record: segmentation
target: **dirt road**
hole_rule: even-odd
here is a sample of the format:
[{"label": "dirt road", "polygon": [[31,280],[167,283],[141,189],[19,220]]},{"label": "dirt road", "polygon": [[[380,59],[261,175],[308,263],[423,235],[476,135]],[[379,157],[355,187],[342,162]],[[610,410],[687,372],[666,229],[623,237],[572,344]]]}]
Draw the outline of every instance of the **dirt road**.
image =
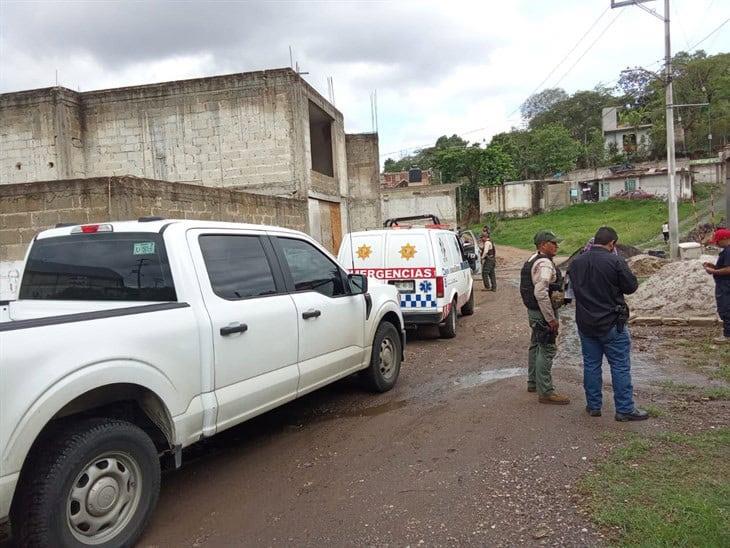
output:
[{"label": "dirt road", "polygon": [[574,399],[571,405],[562,407],[539,405],[534,394],[527,394],[524,366],[529,336],[515,281],[524,252],[502,249],[497,293],[478,291],[476,315],[460,319],[455,340],[411,338],[398,386],[387,394],[375,396],[363,393],[354,380],[346,380],[257,419],[185,454],[186,467],[165,476],[160,504],[140,545],[146,546],[249,545],[512,545],[519,543],[575,545],[600,544],[600,537],[576,508],[575,481],[605,453],[601,442],[607,430],[653,428],[651,423],[623,425],[613,421],[610,405],[602,418],[588,418],[584,412],[578,368],[565,364],[555,369],[556,385]]},{"label": "dirt road", "polygon": [[[398,385],[383,396],[364,393],[354,379],[347,379],[247,423],[184,452],[184,468],[164,475],[160,502],[140,546],[216,546],[231,545],[352,546],[356,545],[429,546],[468,545],[484,546],[543,545],[582,546],[604,544],[604,539],[582,513],[575,483],[607,455],[614,433],[657,431],[667,426],[668,418],[626,424],[614,422],[610,390],[606,392],[603,418],[589,418],[584,411],[578,348],[570,311],[566,311],[554,373],[556,387],[573,399],[569,406],[540,405],[535,394],[527,394],[525,364],[529,337],[525,312],[515,285],[526,252],[501,247],[498,265],[498,293],[478,291],[476,314],[460,319],[455,340],[411,336]],[[653,397],[657,378],[684,381],[689,373],[673,366],[664,353],[655,359],[650,334],[636,333],[634,380],[640,403]],[[723,414],[709,420],[727,420],[727,405]],[[703,416],[684,406],[693,419]]]}]

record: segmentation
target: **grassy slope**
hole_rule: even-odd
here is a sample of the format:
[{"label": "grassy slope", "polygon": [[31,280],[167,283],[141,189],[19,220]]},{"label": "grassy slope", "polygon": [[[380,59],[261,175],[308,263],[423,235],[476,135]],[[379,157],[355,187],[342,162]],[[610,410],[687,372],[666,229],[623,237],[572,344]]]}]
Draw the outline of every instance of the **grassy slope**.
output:
[{"label": "grassy slope", "polygon": [[[647,241],[660,234],[662,225],[667,217],[667,207],[665,203],[657,200],[609,200],[592,204],[579,204],[560,210],[523,219],[512,219],[498,220],[493,226],[493,237],[496,244],[508,245],[526,249],[534,248],[532,241],[535,233],[542,229],[553,230],[563,241],[561,245],[561,254],[570,254],[592,237],[598,227],[605,225],[612,226],[618,233],[622,244],[637,245]],[[692,203],[682,203],[679,207],[680,219],[687,217],[692,212]]]},{"label": "grassy slope", "polygon": [[611,458],[582,481],[581,489],[588,498],[589,511],[597,524],[614,530],[616,544],[623,546],[730,546],[730,429],[720,429],[689,436],[670,433],[657,435],[648,439],[636,438],[626,446],[614,452]]}]

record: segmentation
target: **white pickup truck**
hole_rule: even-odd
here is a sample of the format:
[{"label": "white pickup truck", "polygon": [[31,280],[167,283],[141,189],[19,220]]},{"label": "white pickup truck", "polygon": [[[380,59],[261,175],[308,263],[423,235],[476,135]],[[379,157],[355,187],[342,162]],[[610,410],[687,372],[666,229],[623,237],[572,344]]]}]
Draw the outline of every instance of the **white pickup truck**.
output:
[{"label": "white pickup truck", "polygon": [[357,371],[370,390],[382,392],[393,388],[398,376],[406,342],[396,288],[347,273],[330,254],[305,234],[283,228],[202,221],[174,221],[149,218],[136,221],[59,227],[39,233],[28,250],[17,300],[0,303],[0,522],[10,519],[13,535],[22,546],[129,546],[139,537],[156,503],[159,491],[161,465],[180,465],[183,448]]}]

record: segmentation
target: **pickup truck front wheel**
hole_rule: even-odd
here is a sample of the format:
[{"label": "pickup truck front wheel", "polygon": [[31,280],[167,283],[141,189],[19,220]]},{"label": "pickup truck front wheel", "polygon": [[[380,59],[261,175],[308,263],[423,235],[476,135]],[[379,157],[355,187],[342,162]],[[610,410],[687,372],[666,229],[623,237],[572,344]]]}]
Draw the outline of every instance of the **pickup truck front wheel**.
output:
[{"label": "pickup truck front wheel", "polygon": [[94,546],[112,547],[131,546],[141,534],[158,499],[160,483],[160,467],[158,453],[150,437],[137,426],[123,420],[94,418],[77,421],[57,430],[36,452],[27,473],[31,476],[23,482],[19,503],[13,510],[13,526],[21,546],[56,546],[71,547]]},{"label": "pickup truck front wheel", "polygon": [[399,374],[402,352],[400,335],[396,327],[385,320],[379,325],[374,338],[370,366],[362,372],[362,377],[368,389],[375,392],[387,392],[395,385]]}]

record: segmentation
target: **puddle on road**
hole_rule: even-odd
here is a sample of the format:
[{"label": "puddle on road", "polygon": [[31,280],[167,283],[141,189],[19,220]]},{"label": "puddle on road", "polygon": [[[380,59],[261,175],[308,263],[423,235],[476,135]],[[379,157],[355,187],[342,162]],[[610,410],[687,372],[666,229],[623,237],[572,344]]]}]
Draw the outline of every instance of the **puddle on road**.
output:
[{"label": "puddle on road", "polygon": [[469,388],[508,378],[526,375],[526,368],[516,367],[508,368],[490,370],[486,370],[479,372],[465,375],[452,380],[452,385],[458,388]]}]

